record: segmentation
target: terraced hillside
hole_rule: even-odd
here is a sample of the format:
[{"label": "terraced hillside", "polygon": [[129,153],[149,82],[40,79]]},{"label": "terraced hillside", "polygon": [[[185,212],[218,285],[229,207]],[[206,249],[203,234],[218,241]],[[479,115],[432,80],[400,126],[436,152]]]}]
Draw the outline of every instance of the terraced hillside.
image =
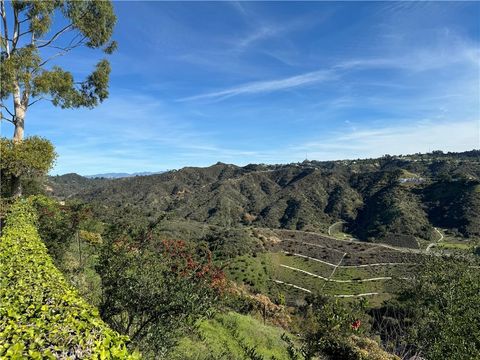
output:
[{"label": "terraced hillside", "polygon": [[267,292],[274,296],[284,293],[288,302],[295,303],[311,293],[322,293],[341,298],[350,298],[368,295],[373,303],[379,303],[390,295],[406,277],[414,271],[417,263],[423,255],[421,250],[397,249],[387,245],[340,240],[323,235],[299,231],[263,229],[259,234],[267,249],[267,252],[253,257],[244,256],[238,257],[230,265],[228,269],[230,276],[236,281],[250,287],[254,291]]}]

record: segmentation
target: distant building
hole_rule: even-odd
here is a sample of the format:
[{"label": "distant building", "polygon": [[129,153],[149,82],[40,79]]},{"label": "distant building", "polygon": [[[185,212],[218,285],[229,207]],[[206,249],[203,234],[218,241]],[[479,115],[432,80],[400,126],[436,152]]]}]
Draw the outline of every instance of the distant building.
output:
[{"label": "distant building", "polygon": [[400,178],[399,181],[401,183],[421,183],[425,181],[425,179],[420,177],[412,177],[408,178]]}]

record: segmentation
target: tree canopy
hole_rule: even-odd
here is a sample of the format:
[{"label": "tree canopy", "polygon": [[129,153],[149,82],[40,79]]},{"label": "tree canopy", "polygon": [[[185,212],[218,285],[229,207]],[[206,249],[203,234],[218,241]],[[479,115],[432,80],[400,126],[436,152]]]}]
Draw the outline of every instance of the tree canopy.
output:
[{"label": "tree canopy", "polygon": [[4,187],[2,187],[2,195],[15,195],[15,188],[18,188],[21,177],[24,181],[35,181],[39,178],[43,177],[52,167],[57,155],[51,142],[41,137],[34,136],[26,138],[24,141],[17,143],[10,139],[4,138],[0,138],[0,147],[2,160],[0,164],[0,172]]},{"label": "tree canopy", "polygon": [[[111,2],[98,0],[90,1],[53,1],[11,1],[11,12],[7,11],[4,0],[1,4],[1,12],[3,23],[3,29],[1,38],[2,48],[1,59],[2,63],[1,72],[2,85],[0,95],[3,100],[20,92],[20,100],[26,108],[34,103],[30,99],[36,98],[35,101],[49,97],[53,105],[67,108],[84,106],[92,108],[108,96],[108,84],[110,69],[108,61],[104,59],[100,60],[91,74],[81,82],[75,81],[72,73],[52,64],[53,60],[81,46],[92,48],[101,48],[107,55],[115,49],[116,43],[110,40],[116,20]],[[54,15],[63,14],[65,25],[53,24]],[[8,109],[9,117],[2,113],[2,119],[15,121],[16,114]],[[7,18],[10,14],[13,18],[13,29],[9,29]],[[2,105],[6,111],[6,106]]]}]

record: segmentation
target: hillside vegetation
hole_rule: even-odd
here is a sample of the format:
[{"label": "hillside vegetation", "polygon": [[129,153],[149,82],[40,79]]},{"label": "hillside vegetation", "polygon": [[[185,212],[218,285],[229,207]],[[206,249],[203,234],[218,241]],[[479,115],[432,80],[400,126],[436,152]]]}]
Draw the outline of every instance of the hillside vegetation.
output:
[{"label": "hillside vegetation", "polygon": [[281,338],[285,331],[281,328],[263,324],[253,317],[232,312],[218,315],[213,319],[200,321],[197,331],[191,336],[183,338],[170,356],[171,360],[205,360],[209,359],[224,360],[244,360],[250,354],[255,353],[259,358],[268,359],[289,360],[287,345]]},{"label": "hillside vegetation", "polygon": [[320,162],[314,161],[283,165],[248,165],[244,167],[219,163],[206,168],[186,168],[161,174],[120,179],[87,179],[75,174],[69,174],[50,178],[50,191],[58,198],[78,198],[84,201],[100,203],[103,213],[111,213],[120,207],[130,206],[145,215],[151,217],[161,217],[168,220],[188,220],[226,227],[250,225],[256,227],[264,227],[325,232],[330,225],[339,220],[346,222],[345,228],[357,238],[364,240],[388,242],[394,245],[418,247],[417,239],[431,240],[435,237],[434,226],[444,229],[454,236],[473,238],[480,236],[480,151],[444,154],[439,152],[396,157],[387,156],[377,159]]}]

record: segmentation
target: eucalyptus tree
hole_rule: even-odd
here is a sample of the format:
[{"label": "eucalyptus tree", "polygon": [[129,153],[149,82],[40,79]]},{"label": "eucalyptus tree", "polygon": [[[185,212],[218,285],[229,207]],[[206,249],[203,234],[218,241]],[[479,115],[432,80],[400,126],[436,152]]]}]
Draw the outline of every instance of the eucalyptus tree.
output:
[{"label": "eucalyptus tree", "polygon": [[[107,98],[110,69],[110,63],[104,58],[97,63],[91,74],[82,80],[75,79],[72,73],[54,63],[61,57],[80,47],[85,47],[102,50],[106,54],[110,54],[116,49],[116,43],[111,38],[116,19],[111,1],[99,0],[54,0],[30,1],[14,0],[8,1],[0,0],[0,12],[2,25],[0,42],[1,46],[0,90],[1,106],[0,120],[12,123],[14,127],[13,142],[18,143],[24,140],[25,120],[29,108],[40,100],[48,100],[55,106],[63,108],[94,107]],[[15,192],[18,196],[21,191],[19,179],[15,179]]]}]

